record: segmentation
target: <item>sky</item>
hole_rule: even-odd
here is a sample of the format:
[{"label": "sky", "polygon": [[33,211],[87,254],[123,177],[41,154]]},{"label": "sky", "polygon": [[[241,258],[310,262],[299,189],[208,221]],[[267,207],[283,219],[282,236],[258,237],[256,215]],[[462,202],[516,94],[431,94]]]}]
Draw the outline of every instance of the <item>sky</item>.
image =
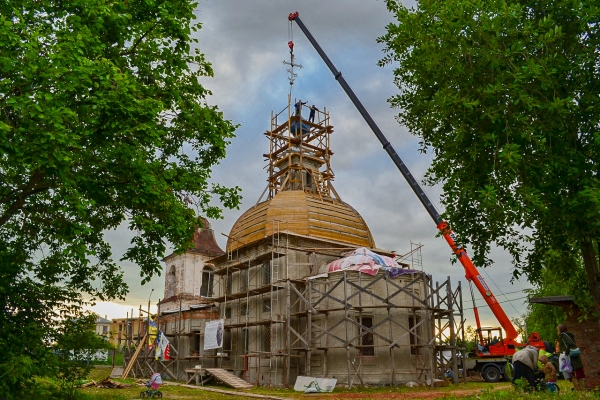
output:
[{"label": "sky", "polygon": [[[290,87],[284,61],[289,61],[288,41],[293,39],[296,62],[302,65],[292,89],[292,97],[328,110],[335,130],[331,137],[332,169],[336,175],[333,184],[340,197],[360,213],[368,225],[379,248],[406,254],[417,244],[422,245],[422,268],[440,282],[450,277],[454,287],[461,281],[467,325],[475,325],[469,291],[462,266],[451,263],[451,250],[443,239],[437,236],[436,226],[374,135],[297,25],[290,26],[287,16],[297,10],[302,20],[360,99],[417,180],[421,181],[431,161],[430,156],[418,152],[419,138],[412,135],[394,119],[399,110],[391,109],[387,100],[399,91],[393,83],[393,66],[380,67],[376,64],[384,55],[382,45],[375,41],[393,19],[382,0],[200,0],[195,14],[203,27],[197,34],[199,48],[213,65],[214,77],[203,79],[202,83],[214,93],[207,102],[220,108],[226,118],[240,125],[223,161],[213,169],[213,180],[227,186],[240,186],[244,200],[239,210],[225,210],[224,219],[211,222],[218,243],[225,249],[226,236],[239,216],[256,203],[267,184],[266,162],[261,155],[268,151],[268,140],[263,134],[270,126],[271,111],[278,112],[286,106]],[[507,252],[494,248],[492,255],[496,265],[480,271],[510,318],[521,316],[526,311],[524,289],[530,286],[525,282],[511,282],[512,268]],[[136,265],[122,264],[131,291],[125,302],[103,303],[93,309],[101,315],[116,318],[150,300],[155,303],[164,295],[164,274],[141,287]],[[106,233],[117,257],[123,254],[131,236],[124,227]],[[483,326],[499,326],[477,292],[476,297]],[[439,187],[424,187],[426,192],[441,213]]]}]

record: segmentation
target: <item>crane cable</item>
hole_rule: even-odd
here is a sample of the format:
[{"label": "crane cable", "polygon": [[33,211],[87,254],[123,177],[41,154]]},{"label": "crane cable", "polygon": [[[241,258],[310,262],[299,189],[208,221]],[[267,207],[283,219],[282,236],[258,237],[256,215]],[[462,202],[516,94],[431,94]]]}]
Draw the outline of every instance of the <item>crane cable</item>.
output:
[{"label": "crane cable", "polygon": [[505,293],[504,294],[500,288],[491,277],[485,270],[486,269],[482,269],[483,271],[490,280],[496,287],[500,293],[512,307],[517,313],[517,314],[521,316],[521,314],[514,306],[510,300],[509,301]]}]

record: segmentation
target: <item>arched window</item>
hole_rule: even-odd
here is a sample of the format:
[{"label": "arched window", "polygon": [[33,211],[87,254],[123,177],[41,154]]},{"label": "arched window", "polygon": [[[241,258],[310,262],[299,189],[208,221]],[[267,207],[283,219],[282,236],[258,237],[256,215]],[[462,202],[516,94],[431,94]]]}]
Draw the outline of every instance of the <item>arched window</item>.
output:
[{"label": "arched window", "polygon": [[167,290],[166,297],[169,298],[175,296],[175,265],[171,266],[170,270],[167,276],[167,283],[166,281]]},{"label": "arched window", "polygon": [[202,278],[200,292],[200,296],[205,297],[213,297],[213,275],[212,270],[209,266],[205,266],[202,273]]}]

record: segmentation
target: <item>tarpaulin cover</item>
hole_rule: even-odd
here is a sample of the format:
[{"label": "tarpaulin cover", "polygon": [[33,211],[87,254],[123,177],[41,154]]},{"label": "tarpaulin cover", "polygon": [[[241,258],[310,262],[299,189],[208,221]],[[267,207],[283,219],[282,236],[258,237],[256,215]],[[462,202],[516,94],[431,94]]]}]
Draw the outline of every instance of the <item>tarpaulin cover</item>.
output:
[{"label": "tarpaulin cover", "polygon": [[297,121],[292,123],[291,122],[290,130],[293,135],[297,135],[301,133],[304,134],[308,133],[310,126],[306,124]]},{"label": "tarpaulin cover", "polygon": [[381,268],[390,272],[390,276],[394,277],[403,274],[417,272],[418,271],[401,268],[397,262],[393,258],[377,254],[364,247],[362,247],[353,251],[344,257],[323,266],[319,272],[326,273],[343,270],[353,270],[372,275],[376,275]]}]

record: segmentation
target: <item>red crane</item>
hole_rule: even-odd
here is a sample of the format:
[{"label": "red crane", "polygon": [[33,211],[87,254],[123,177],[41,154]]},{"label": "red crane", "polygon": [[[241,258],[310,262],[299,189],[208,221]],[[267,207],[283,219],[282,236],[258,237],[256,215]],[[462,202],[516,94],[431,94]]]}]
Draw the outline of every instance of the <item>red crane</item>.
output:
[{"label": "red crane", "polygon": [[[477,333],[480,344],[477,348],[477,356],[481,358],[494,358],[510,356],[516,351],[516,347],[521,347],[527,344],[540,348],[544,348],[544,343],[537,332],[532,333],[525,344],[520,343],[516,341],[518,333],[482,276],[478,271],[465,250],[456,243],[453,232],[446,221],[444,222],[428,197],[366,109],[345,80],[341,72],[337,70],[331,61],[300,18],[298,12],[289,13],[288,19],[296,23],[316,50],[380,142],[394,163],[400,171],[431,217],[439,230],[464,268],[467,280],[476,286],[493,313],[506,333],[503,337],[501,328],[481,328],[478,311],[474,304],[474,310],[477,327]],[[497,332],[498,339],[497,343],[492,343],[492,335]],[[484,371],[489,366],[482,366],[480,370]],[[488,338],[483,338],[485,332]],[[485,379],[487,374],[483,373]]]}]

